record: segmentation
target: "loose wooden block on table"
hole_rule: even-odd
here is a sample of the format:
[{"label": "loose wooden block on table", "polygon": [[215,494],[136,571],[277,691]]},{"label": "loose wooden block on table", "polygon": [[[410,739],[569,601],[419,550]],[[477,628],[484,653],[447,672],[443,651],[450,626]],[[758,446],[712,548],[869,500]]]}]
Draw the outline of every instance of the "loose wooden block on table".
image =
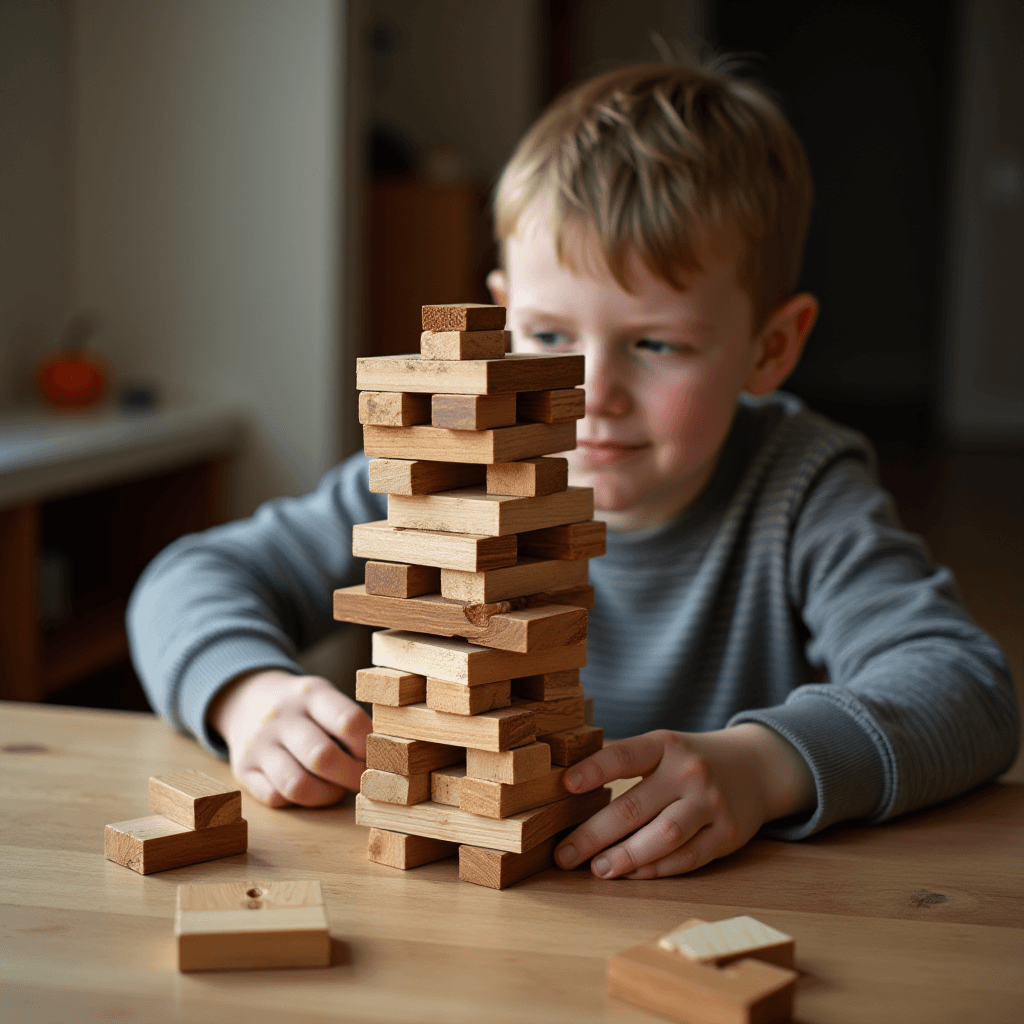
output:
[{"label": "loose wooden block on table", "polygon": [[105,828],[105,855],[107,859],[143,874],[147,874],[243,853],[247,850],[247,821],[241,818],[229,823],[193,830],[161,816],[152,816],[109,824]]},{"label": "loose wooden block on table", "polygon": [[426,494],[482,484],[486,481],[486,465],[418,460],[375,458],[370,460],[368,474],[370,491],[375,493]]},{"label": "loose wooden block on table", "polygon": [[581,388],[563,388],[565,389],[519,392],[516,397],[517,407],[517,418],[520,422],[535,421],[551,423],[583,418],[585,414],[585,391]]},{"label": "loose wooden block on table", "polygon": [[633,947],[611,957],[608,964],[607,987],[608,994],[684,1024],[773,1024],[790,1020],[797,972],[752,959],[741,960],[726,968],[708,967],[652,944]]},{"label": "loose wooden block on table", "polygon": [[422,306],[421,319],[422,329],[426,331],[476,331],[501,329],[505,326],[506,308],[500,305],[473,303],[458,303],[454,304],[431,304]]},{"label": "loose wooden block on table", "polygon": [[185,770],[150,778],[148,786],[149,805],[152,812],[193,830],[222,825],[237,821],[241,816],[241,794],[239,789],[222,783],[201,772],[194,770]]},{"label": "loose wooden block on table", "polygon": [[431,399],[431,425],[436,428],[475,431],[515,425],[516,421],[515,395],[495,395],[491,396],[446,394],[434,394]]},{"label": "loose wooden block on table", "polygon": [[517,697],[539,701],[546,701],[567,698],[585,698],[582,684],[579,681],[579,669],[560,672],[533,675],[512,680],[512,689]]},{"label": "loose wooden block on table", "polygon": [[513,708],[501,708],[469,716],[433,711],[424,704],[399,707],[377,705],[373,707],[373,729],[383,734],[444,744],[498,751],[532,742],[536,733],[532,712]]},{"label": "loose wooden block on table", "polygon": [[431,405],[429,396],[408,392],[384,392],[364,391],[359,396],[358,416],[360,424],[367,425],[408,426],[431,423]]},{"label": "loose wooden block on table", "polygon": [[423,702],[426,698],[426,677],[416,674],[377,666],[358,670],[356,676],[356,699],[360,701],[398,706]]},{"label": "loose wooden block on table", "polygon": [[476,715],[486,711],[511,706],[511,681],[505,680],[471,687],[461,683],[431,678],[427,680],[425,702],[432,710],[461,715]]},{"label": "loose wooden block on table", "polygon": [[487,466],[486,489],[489,494],[534,497],[565,491],[568,485],[568,464],[565,458],[544,457],[513,462],[495,463]]},{"label": "loose wooden block on table", "polygon": [[357,557],[372,559],[399,559],[410,563],[475,572],[516,564],[517,541],[515,536],[502,537],[400,529],[390,525],[385,520],[354,525],[352,536],[353,554]]},{"label": "loose wooden block on table", "polygon": [[455,638],[444,638],[396,630],[382,630],[372,633],[372,658],[375,664],[473,686],[516,677],[583,667],[586,663],[586,642],[525,653],[510,652],[480,646]]},{"label": "loose wooden block on table", "polygon": [[575,764],[603,747],[603,729],[589,725],[583,725],[578,727],[538,736],[538,741],[547,744],[551,749],[551,764],[567,766]]},{"label": "loose wooden block on table", "polygon": [[522,533],[517,539],[519,555],[550,559],[562,559],[573,560],[597,557],[606,554],[606,525],[603,521],[589,520]]},{"label": "loose wooden block on table", "polygon": [[436,567],[403,563],[375,561],[368,561],[365,568],[365,584],[366,592],[371,595],[405,599],[438,592],[440,587],[440,570]]},{"label": "loose wooden block on table", "polygon": [[444,569],[440,573],[440,591],[443,597],[472,604],[492,603],[541,592],[586,585],[588,576],[588,563],[586,559],[574,561],[551,559],[520,558],[514,565],[474,573],[465,571]]},{"label": "loose wooden block on table", "polygon": [[459,747],[372,732],[366,739],[366,762],[367,768],[408,776],[431,772],[436,769],[465,762],[465,750]]},{"label": "loose wooden block on table", "polygon": [[367,456],[419,460],[455,461],[480,464],[515,461],[573,449],[576,445],[576,423],[564,424],[529,423],[483,430],[451,430],[430,426],[412,426],[408,427],[363,425],[363,450]]},{"label": "loose wooden block on table", "polygon": [[556,837],[550,837],[522,854],[463,845],[459,847],[459,876],[461,880],[496,889],[503,889],[554,865],[553,852],[557,842]]},{"label": "loose wooden block on table", "polygon": [[406,775],[375,769],[366,769],[362,774],[360,782],[360,790],[370,799],[408,806],[430,799],[430,772]]},{"label": "loose wooden block on table", "polygon": [[740,959],[749,957],[789,969],[794,966],[795,943],[792,937],[748,915],[744,915],[713,922],[707,922],[697,918],[690,919],[678,928],[658,941],[659,947],[682,955],[694,962],[721,967]]},{"label": "loose wooden block on table", "polygon": [[175,929],[181,971],[198,971],[239,969],[326,967],[330,962],[330,935],[319,881],[249,881],[178,885]]},{"label": "loose wooden block on table", "polygon": [[485,360],[424,360],[418,355],[365,357],[357,360],[357,389],[368,391],[403,391],[423,393],[470,394],[500,394],[573,387],[583,383],[584,359],[583,355],[533,355],[510,353],[499,359]]},{"label": "loose wooden block on table", "polygon": [[425,837],[394,832],[371,827],[368,840],[368,857],[372,862],[404,870],[409,869],[449,857],[458,852],[457,844]]},{"label": "loose wooden block on table", "polygon": [[564,767],[556,767],[544,775],[515,784],[490,781],[468,777],[468,771],[460,790],[459,806],[461,810],[493,818],[505,818],[517,813],[553,802],[565,796],[567,792],[563,784]]},{"label": "loose wooden block on table", "polygon": [[585,794],[571,795],[552,803],[502,819],[491,819],[463,812],[453,807],[427,802],[406,807],[372,801],[357,793],[355,800],[355,822],[360,825],[413,834],[491,849],[521,853],[563,830],[581,823],[608,804],[611,790],[602,788]]},{"label": "loose wooden block on table", "polygon": [[584,709],[582,697],[569,697],[550,700],[533,700],[526,698],[515,698],[511,706],[532,711],[535,715],[538,732],[542,734],[558,733],[584,726]]},{"label": "loose wooden block on table", "polygon": [[519,784],[548,774],[551,770],[551,747],[544,743],[536,742],[502,752],[495,752],[470,749],[466,751],[466,777],[505,784]]},{"label": "loose wooden block on table", "polygon": [[421,357],[426,360],[475,360],[503,358],[510,345],[510,333],[504,330],[472,331],[432,331],[426,330],[421,333],[420,348]]},{"label": "loose wooden block on table", "polygon": [[435,803],[455,807],[459,807],[461,785],[466,776],[466,767],[462,765],[438,769],[431,773],[430,799]]},{"label": "loose wooden block on table", "polygon": [[501,536],[588,520],[594,512],[593,488],[569,487],[566,491],[535,497],[507,496],[486,493],[483,488],[471,488],[420,496],[390,495],[388,501],[388,522],[391,526],[422,530],[446,530],[453,533]]}]

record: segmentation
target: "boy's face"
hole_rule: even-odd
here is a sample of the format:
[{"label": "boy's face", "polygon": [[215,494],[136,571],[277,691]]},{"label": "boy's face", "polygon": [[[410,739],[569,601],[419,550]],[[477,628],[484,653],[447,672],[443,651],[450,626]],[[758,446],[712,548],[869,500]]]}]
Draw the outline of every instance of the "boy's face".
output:
[{"label": "boy's face", "polygon": [[[691,504],[708,483],[735,413],[738,396],[758,362],[760,348],[752,338],[752,304],[738,280],[740,241],[724,233],[697,253],[705,271],[688,275],[683,292],[653,276],[634,255],[627,265],[632,294],[624,290],[609,272],[593,239],[581,232],[571,252],[575,272],[558,263],[551,231],[537,218],[524,218],[517,235],[506,242],[506,302],[516,352],[581,353],[586,357],[586,417],[579,425],[577,450],[568,453],[571,483],[593,487],[599,515],[615,529],[637,529],[667,521]],[[502,281],[498,275],[491,280],[500,294]]]}]

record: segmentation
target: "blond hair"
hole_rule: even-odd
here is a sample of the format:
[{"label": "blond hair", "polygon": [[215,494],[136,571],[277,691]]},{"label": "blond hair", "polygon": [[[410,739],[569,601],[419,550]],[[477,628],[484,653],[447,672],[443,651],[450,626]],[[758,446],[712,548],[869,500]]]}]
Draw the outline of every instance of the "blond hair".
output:
[{"label": "blond hair", "polygon": [[705,231],[727,226],[738,229],[746,245],[738,277],[752,299],[755,331],[796,288],[812,198],[812,182],[806,156],[797,135],[765,88],[736,75],[734,64],[725,57],[701,63],[639,65],[616,70],[577,85],[558,97],[522,139],[498,182],[494,205],[496,234],[500,243],[515,233],[525,211],[540,197],[548,202],[559,261],[571,267],[566,236],[581,225],[595,228],[605,261],[617,281],[628,290],[625,267],[632,248],[650,271],[673,287],[682,288],[682,272],[701,270],[695,249]]}]

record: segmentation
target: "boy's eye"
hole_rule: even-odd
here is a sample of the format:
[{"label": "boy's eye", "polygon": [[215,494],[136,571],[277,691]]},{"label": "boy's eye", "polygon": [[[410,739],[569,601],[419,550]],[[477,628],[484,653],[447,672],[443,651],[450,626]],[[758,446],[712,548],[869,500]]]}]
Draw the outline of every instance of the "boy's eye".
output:
[{"label": "boy's eye", "polygon": [[670,355],[677,354],[681,351],[680,346],[666,342],[647,338],[639,340],[636,344],[637,349],[648,352],[655,355]]},{"label": "boy's eye", "polygon": [[566,345],[570,344],[570,339],[565,335],[560,333],[548,331],[535,331],[530,335],[532,339],[538,341],[541,345],[553,347]]}]

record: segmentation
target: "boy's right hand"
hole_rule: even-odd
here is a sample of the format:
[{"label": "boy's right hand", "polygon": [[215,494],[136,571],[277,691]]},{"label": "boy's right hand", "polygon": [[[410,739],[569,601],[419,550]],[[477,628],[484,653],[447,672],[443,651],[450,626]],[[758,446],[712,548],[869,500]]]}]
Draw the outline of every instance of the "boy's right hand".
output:
[{"label": "boy's right hand", "polygon": [[365,739],[372,727],[370,718],[353,700],[336,690],[326,679],[312,676],[298,676],[277,669],[254,672],[236,679],[219,692],[210,707],[209,722],[227,742],[231,766],[236,777],[256,799],[274,808],[287,805],[322,806],[337,802],[350,790],[358,790],[365,757]]}]

